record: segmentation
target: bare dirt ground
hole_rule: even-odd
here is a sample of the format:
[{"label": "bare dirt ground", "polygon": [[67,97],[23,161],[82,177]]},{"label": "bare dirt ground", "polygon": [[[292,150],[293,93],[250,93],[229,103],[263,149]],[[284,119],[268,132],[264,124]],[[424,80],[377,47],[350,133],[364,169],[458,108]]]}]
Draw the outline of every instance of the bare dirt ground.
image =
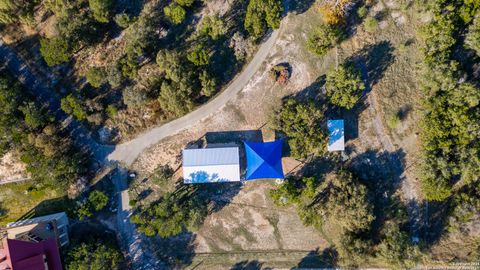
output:
[{"label": "bare dirt ground", "polygon": [[4,156],[0,158],[0,184],[10,182],[26,179],[29,177],[25,170],[25,165],[14,156],[12,152],[7,152]]},{"label": "bare dirt ground", "polygon": [[[281,105],[282,98],[306,89],[338,61],[343,61],[366,46],[388,41],[389,54],[393,54],[393,59],[385,68],[372,85],[365,108],[359,111],[356,119],[347,119],[347,123],[357,127],[356,134],[346,142],[350,158],[361,157],[366,151],[383,152],[392,152],[400,149],[407,154],[401,165],[409,165],[410,170],[406,172],[401,171],[401,180],[407,187],[403,189],[405,201],[418,198],[417,185],[414,176],[409,173],[415,166],[414,160],[417,150],[416,123],[418,119],[417,106],[414,101],[417,88],[412,84],[414,72],[411,62],[416,49],[415,44],[405,45],[414,34],[414,25],[408,12],[400,8],[400,4],[392,1],[387,4],[381,3],[372,10],[373,15],[380,12],[388,12],[380,22],[378,31],[374,34],[367,33],[359,26],[355,35],[343,43],[337,51],[333,50],[322,58],[316,57],[305,50],[304,45],[309,30],[320,23],[320,19],[313,8],[301,15],[289,14],[283,21],[284,29],[264,67],[237,96],[217,113],[205,119],[182,132],[164,140],[141,155],[133,165],[134,169],[146,175],[150,174],[158,165],[169,164],[176,169],[180,169],[181,149],[202,137],[208,132],[248,130],[261,130],[265,141],[273,140],[274,136],[267,124],[274,108]],[[262,260],[265,266],[292,267],[300,255],[291,257],[282,263],[278,262],[279,254],[268,253],[267,251],[298,251],[305,256],[307,250],[324,250],[329,244],[320,233],[303,225],[293,209],[278,208],[269,200],[268,191],[275,186],[273,181],[247,182],[232,201],[220,211],[209,216],[203,227],[197,232],[194,245],[196,256],[191,266],[199,264],[196,269],[206,269],[213,266],[220,267],[223,258],[226,265],[240,259],[232,255],[241,253],[243,259],[249,256],[241,252],[250,251],[265,251],[269,255]],[[267,73],[271,66],[287,61],[292,67],[292,79],[287,86],[275,85]],[[387,116],[396,113],[405,106],[409,109],[396,127],[392,129],[387,126]],[[295,163],[289,158],[285,158],[284,163]],[[213,259],[205,259],[206,254],[210,254]],[[255,258],[260,256],[256,253],[249,258]]]}]

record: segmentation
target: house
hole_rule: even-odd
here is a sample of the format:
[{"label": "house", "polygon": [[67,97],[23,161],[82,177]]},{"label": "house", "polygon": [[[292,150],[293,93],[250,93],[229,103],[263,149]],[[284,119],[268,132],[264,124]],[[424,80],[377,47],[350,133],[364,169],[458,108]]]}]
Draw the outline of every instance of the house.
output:
[{"label": "house", "polygon": [[182,152],[183,160],[183,171],[184,183],[190,184],[195,183],[227,182],[240,181],[240,168],[239,147],[225,147],[223,148],[186,149]]},{"label": "house", "polygon": [[327,122],[327,126],[329,134],[329,139],[327,149],[329,152],[338,151],[343,151],[345,150],[344,141],[344,120],[328,120]]},{"label": "house", "polygon": [[60,257],[59,248],[69,244],[68,231],[69,222],[65,212],[59,213],[27,219],[9,223],[6,228],[0,230],[0,236],[1,240],[0,249],[0,270],[53,270],[62,269]]}]

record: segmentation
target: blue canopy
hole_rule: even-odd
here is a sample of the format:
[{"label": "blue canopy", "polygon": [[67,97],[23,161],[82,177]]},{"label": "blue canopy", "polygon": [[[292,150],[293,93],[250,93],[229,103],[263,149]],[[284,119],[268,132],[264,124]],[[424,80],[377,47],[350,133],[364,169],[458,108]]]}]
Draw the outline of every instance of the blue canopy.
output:
[{"label": "blue canopy", "polygon": [[273,142],[244,142],[246,152],[247,164],[246,176],[246,180],[260,179],[265,178],[279,178],[283,179],[284,177],[282,166],[282,140],[278,140]]}]

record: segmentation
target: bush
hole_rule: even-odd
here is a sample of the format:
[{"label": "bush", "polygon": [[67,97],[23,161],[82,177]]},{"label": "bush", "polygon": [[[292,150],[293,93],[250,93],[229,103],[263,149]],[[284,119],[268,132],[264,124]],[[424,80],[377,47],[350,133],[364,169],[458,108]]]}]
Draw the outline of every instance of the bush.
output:
[{"label": "bush", "polygon": [[395,129],[397,127],[400,122],[400,118],[396,115],[391,115],[387,120],[387,124],[390,129]]},{"label": "bush", "polygon": [[127,28],[133,23],[136,21],[136,18],[131,18],[128,14],[124,13],[119,13],[121,14],[117,14],[114,19],[117,24],[118,25],[122,28]]},{"label": "bush", "polygon": [[396,224],[387,224],[384,234],[385,234],[381,242],[378,247],[378,256],[386,262],[389,266],[393,266],[401,269],[414,268],[419,258],[419,250],[415,247],[414,247],[410,241],[408,233],[400,230],[399,226]]},{"label": "bush", "polygon": [[48,66],[54,66],[69,61],[71,57],[71,51],[68,42],[64,38],[58,37],[53,38],[49,39],[42,38],[40,41],[40,52],[43,58]]},{"label": "bush", "polygon": [[118,110],[116,106],[112,104],[109,104],[106,109],[105,108],[107,114],[109,118],[113,118],[118,114]]},{"label": "bush", "polygon": [[95,211],[99,211],[106,207],[108,205],[109,199],[107,195],[105,193],[98,190],[95,190],[89,194],[89,196],[88,200],[91,205],[91,206]]},{"label": "bush", "polygon": [[364,23],[364,27],[365,31],[372,33],[375,32],[378,26],[378,21],[373,17],[369,17],[365,19]]},{"label": "bush", "polygon": [[114,4],[114,0],[89,0],[89,5],[95,19],[99,22],[106,23],[109,21],[110,17],[111,10],[113,9]]},{"label": "bush", "polygon": [[358,7],[357,14],[359,18],[363,18],[367,15],[368,11],[368,10],[365,6],[361,6],[359,9]]},{"label": "bush", "polygon": [[340,39],[341,34],[339,29],[335,26],[325,25],[327,24],[322,24],[322,25],[313,29],[309,34],[306,45],[308,50],[313,53],[321,56],[325,55],[328,51],[330,49],[337,45]]},{"label": "bush", "polygon": [[168,184],[168,182],[173,175],[174,173],[173,169],[170,166],[166,165],[161,165],[156,168],[150,178],[151,181],[155,184],[160,186]]},{"label": "bush", "polygon": [[341,1],[333,0],[323,0],[319,6],[319,10],[323,17],[323,20],[328,24],[338,24],[343,23],[348,13],[353,6],[355,1],[349,0],[339,0]]},{"label": "bush", "polygon": [[299,103],[293,99],[288,99],[279,110],[274,113],[274,117],[272,125],[273,128],[285,134],[288,138],[288,143],[293,157],[301,158],[305,158],[310,155],[319,156],[325,152],[326,144],[326,135],[324,131],[324,114],[322,110],[316,107],[314,103],[310,102],[303,104]]},{"label": "bush", "polygon": [[179,5],[184,7],[188,7],[192,6],[195,1],[196,0],[175,0],[175,2]]},{"label": "bush", "polygon": [[357,102],[365,88],[365,85],[361,78],[360,70],[356,69],[353,65],[349,64],[344,64],[335,69],[330,70],[327,74],[325,86],[326,92],[327,97],[330,99],[330,103],[344,108],[349,109],[353,108]]},{"label": "bush", "polygon": [[106,82],[106,73],[105,68],[99,67],[93,67],[89,69],[86,75],[87,82],[91,85],[96,88],[98,88],[103,84]]},{"label": "bush", "polygon": [[473,22],[468,29],[468,32],[466,36],[465,43],[467,47],[476,51],[477,55],[480,56],[480,16],[477,16],[474,20]]},{"label": "bush", "polygon": [[129,108],[133,108],[138,107],[144,104],[145,104],[148,99],[146,94],[145,91],[143,91],[139,89],[137,89],[132,86],[128,86],[123,89],[123,100],[124,104],[128,106]]},{"label": "bush", "polygon": [[169,19],[169,21],[175,25],[181,24],[184,20],[186,16],[186,12],[184,8],[182,6],[178,5],[172,3],[168,6],[164,8],[164,12],[165,16]]}]

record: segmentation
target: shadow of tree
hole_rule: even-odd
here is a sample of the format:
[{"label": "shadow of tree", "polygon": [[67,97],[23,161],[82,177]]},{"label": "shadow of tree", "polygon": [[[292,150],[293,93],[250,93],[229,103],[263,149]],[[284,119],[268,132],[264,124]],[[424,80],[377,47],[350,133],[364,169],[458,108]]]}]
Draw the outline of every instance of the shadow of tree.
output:
[{"label": "shadow of tree", "polygon": [[395,61],[395,57],[393,53],[394,49],[390,41],[385,40],[379,42],[375,44],[370,44],[366,46],[345,61],[348,63],[352,63],[359,67],[362,73],[363,80],[365,81],[366,87],[365,92],[369,92],[372,88],[383,76],[385,72],[391,64]]},{"label": "shadow of tree", "polygon": [[318,248],[311,251],[299,262],[297,266],[296,266],[291,269],[318,268],[329,268],[337,266],[337,261],[338,255],[337,251],[333,248],[327,248],[320,252]]},{"label": "shadow of tree", "polygon": [[163,267],[160,269],[183,269],[191,264],[192,260],[195,255],[195,250],[194,252],[195,245],[194,243],[196,238],[195,234],[190,232],[186,232],[177,236],[165,239],[158,237],[151,239],[152,243],[148,248],[150,248],[155,257],[161,261]]},{"label": "shadow of tree", "polygon": [[264,264],[256,260],[252,260],[250,261],[244,260],[246,261],[241,261],[237,263],[230,268],[230,270],[262,270],[271,269],[269,268],[262,268],[263,265]]},{"label": "shadow of tree", "polygon": [[301,14],[305,12],[310,9],[310,8],[315,2],[315,0],[291,0],[287,2],[285,8],[286,9],[290,12],[296,14]]}]

